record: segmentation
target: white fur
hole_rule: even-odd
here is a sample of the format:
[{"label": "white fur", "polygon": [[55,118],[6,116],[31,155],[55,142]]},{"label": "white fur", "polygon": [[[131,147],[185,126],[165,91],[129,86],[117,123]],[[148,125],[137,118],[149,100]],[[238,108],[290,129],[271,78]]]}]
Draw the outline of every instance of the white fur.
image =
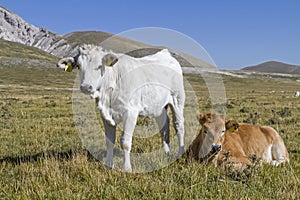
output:
[{"label": "white fur", "polygon": [[[124,151],[124,170],[131,171],[130,154],[134,129],[138,115],[153,116],[159,121],[163,119],[169,119],[164,109],[166,105],[171,105],[173,113],[175,130],[177,131],[179,148],[178,153],[181,156],[184,152],[184,120],[183,113],[185,98],[183,83],[183,79],[181,67],[177,60],[172,57],[167,49],[162,50],[155,54],[139,58],[134,58],[126,55],[109,52],[118,57],[118,61],[113,67],[101,66],[101,70],[104,71],[103,77],[98,69],[101,64],[101,60],[108,52],[99,47],[87,45],[80,49],[78,60],[80,66],[80,72],[81,84],[92,86],[91,94],[92,98],[98,98],[98,107],[101,112],[103,120],[105,121],[105,130],[107,138],[107,159],[106,163],[109,167],[113,167],[113,149],[115,141],[115,128],[116,124],[123,122],[123,132],[121,138],[121,145]],[[163,148],[168,154],[169,150],[169,144],[163,138]],[[161,123],[160,128],[165,127]]]}]

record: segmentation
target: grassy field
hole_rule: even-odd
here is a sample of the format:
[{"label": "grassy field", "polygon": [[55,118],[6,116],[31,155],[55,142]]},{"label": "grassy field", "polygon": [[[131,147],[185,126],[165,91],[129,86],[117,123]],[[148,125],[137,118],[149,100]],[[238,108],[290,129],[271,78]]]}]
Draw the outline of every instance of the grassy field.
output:
[{"label": "grassy field", "polygon": [[22,44],[16,42],[12,42],[1,39],[0,40],[0,59],[1,61],[1,57],[10,57],[17,58],[36,59],[50,61],[54,62],[58,59],[56,57],[37,48],[33,47],[26,46]]},{"label": "grassy field", "polygon": [[[83,145],[78,134],[73,120],[72,103],[72,89],[76,72],[68,73],[55,69],[10,67],[6,68],[0,67],[0,183],[0,199],[7,199],[300,199],[299,187],[300,161],[300,108],[299,99],[293,97],[294,91],[299,90],[300,82],[284,80],[272,80],[266,77],[245,79],[223,76],[227,98],[227,119],[231,118],[260,125],[269,125],[275,128],[283,138],[290,154],[291,163],[279,167],[261,166],[255,166],[242,171],[237,171],[230,169],[220,169],[209,165],[205,166],[196,162],[186,163],[184,158],[179,159],[168,166],[152,172],[130,174],[115,170],[106,169],[102,163],[92,157]],[[200,112],[209,112],[211,107],[206,86],[200,75],[187,75],[187,79],[191,84],[198,97]],[[151,141],[139,139],[134,139],[132,152],[139,152],[142,148],[151,146]]]}]

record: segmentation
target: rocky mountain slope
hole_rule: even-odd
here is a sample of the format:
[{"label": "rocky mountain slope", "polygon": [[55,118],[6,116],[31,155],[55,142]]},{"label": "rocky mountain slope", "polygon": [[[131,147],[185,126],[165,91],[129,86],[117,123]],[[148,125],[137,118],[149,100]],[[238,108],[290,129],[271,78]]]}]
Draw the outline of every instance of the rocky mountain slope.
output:
[{"label": "rocky mountain slope", "polygon": [[74,48],[77,44],[70,43],[63,37],[65,36],[55,34],[45,28],[38,28],[33,25],[28,23],[20,17],[12,12],[1,6],[0,7],[0,38],[6,40],[19,43],[30,46],[36,47],[52,54],[58,57],[61,57],[67,55],[74,54]]},{"label": "rocky mountain slope", "polygon": [[[92,44],[98,44],[102,43],[102,47],[111,49],[117,52],[124,52],[129,51],[133,49],[140,48],[147,48],[151,47],[151,46],[124,38],[113,35],[109,33],[99,31],[95,31],[75,32],[64,35],[59,35],[52,32],[45,28],[39,28],[27,22],[17,15],[12,12],[1,6],[0,7],[0,38],[8,41],[17,42],[26,45],[39,48],[58,57],[68,56],[76,54],[76,47],[81,44],[85,43]],[[110,37],[112,39],[104,41]],[[101,42],[106,41],[103,43]]]},{"label": "rocky mountain slope", "polygon": [[[3,7],[0,6],[0,39],[16,42],[33,47],[36,47],[49,53],[57,57],[74,56],[77,52],[77,46],[84,43],[91,44],[101,44],[102,47],[112,50],[116,52],[125,53],[135,57],[139,57],[155,53],[155,52],[164,47],[155,47],[139,42],[100,31],[93,31],[75,32],[64,35],[60,35],[53,33],[45,28],[39,28],[30,24],[17,15]],[[173,56],[185,67],[194,66],[200,66],[204,68],[215,69],[215,67],[207,63],[202,60],[181,52],[172,49]]]}]

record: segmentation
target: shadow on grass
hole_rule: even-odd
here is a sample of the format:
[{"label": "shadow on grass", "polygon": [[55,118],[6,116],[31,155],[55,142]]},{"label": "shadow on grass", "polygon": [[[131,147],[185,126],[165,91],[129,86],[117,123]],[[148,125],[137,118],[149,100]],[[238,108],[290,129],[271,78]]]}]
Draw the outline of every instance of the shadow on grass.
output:
[{"label": "shadow on grass", "polygon": [[[4,163],[8,163],[14,165],[19,165],[22,163],[38,162],[39,161],[53,158],[59,160],[57,161],[71,160],[81,155],[86,155],[88,160],[90,161],[97,162],[103,160],[106,155],[106,150],[101,150],[92,153],[84,149],[68,149],[70,150],[62,151],[48,151],[37,153],[38,154],[19,156],[14,157],[12,156],[7,156],[3,158],[0,159],[0,164]],[[116,150],[115,149],[114,156],[121,156],[123,152]]]}]

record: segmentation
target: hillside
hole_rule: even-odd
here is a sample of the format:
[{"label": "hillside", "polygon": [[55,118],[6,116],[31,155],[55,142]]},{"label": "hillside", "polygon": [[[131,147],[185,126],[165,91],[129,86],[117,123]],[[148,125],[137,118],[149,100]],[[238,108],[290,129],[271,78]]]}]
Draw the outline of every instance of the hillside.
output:
[{"label": "hillside", "polygon": [[33,59],[50,61],[51,62],[56,62],[57,60],[57,58],[49,53],[46,52],[37,48],[24,45],[20,43],[7,41],[2,39],[0,39],[0,57],[20,58]]},{"label": "hillside", "polygon": [[[117,52],[126,52],[131,51],[138,48],[148,48],[152,46],[117,36],[113,36],[113,34],[99,31],[92,31],[74,32],[63,35],[56,34],[52,32],[45,28],[39,28],[27,22],[17,15],[5,8],[0,5],[0,38],[8,41],[17,42],[25,45],[30,46],[36,47],[45,51],[57,57],[72,56],[76,54],[78,46],[84,43],[87,44],[94,44],[98,45],[101,44],[105,48],[111,49]],[[106,39],[111,38],[108,40]]]},{"label": "hillside", "polygon": [[[23,45],[18,51],[19,47],[18,43],[32,47],[36,47],[57,57],[74,56],[76,55],[78,46],[84,43],[87,44],[96,44],[119,53],[125,53],[135,57],[139,57],[152,54],[165,47],[156,47],[136,41],[125,38],[105,32],[97,31],[90,31],[74,32],[63,35],[56,34],[50,31],[46,28],[39,28],[27,22],[17,15],[1,6],[0,7],[0,38],[8,41],[17,42],[16,43],[6,43],[6,49],[0,52],[0,56],[6,56],[15,57],[19,55],[23,58],[28,56],[36,58],[40,56],[40,52],[38,55],[25,55],[29,49],[24,50]],[[185,53],[170,49],[173,55],[180,63],[183,67],[198,66],[207,69],[216,69],[215,67],[200,59],[194,57]],[[48,59],[53,60],[53,57]]]},{"label": "hillside", "polygon": [[44,51],[34,47],[27,46],[23,44],[20,43],[7,41],[0,39],[0,67],[6,66],[9,67],[38,67],[42,66],[48,68],[53,68],[57,65],[55,63],[57,62],[58,58]]},{"label": "hillside", "polygon": [[249,66],[242,69],[243,70],[247,70],[263,72],[280,73],[296,74],[300,74],[300,66],[293,65],[280,62],[274,61],[268,61],[270,62],[266,62],[253,66]]}]

